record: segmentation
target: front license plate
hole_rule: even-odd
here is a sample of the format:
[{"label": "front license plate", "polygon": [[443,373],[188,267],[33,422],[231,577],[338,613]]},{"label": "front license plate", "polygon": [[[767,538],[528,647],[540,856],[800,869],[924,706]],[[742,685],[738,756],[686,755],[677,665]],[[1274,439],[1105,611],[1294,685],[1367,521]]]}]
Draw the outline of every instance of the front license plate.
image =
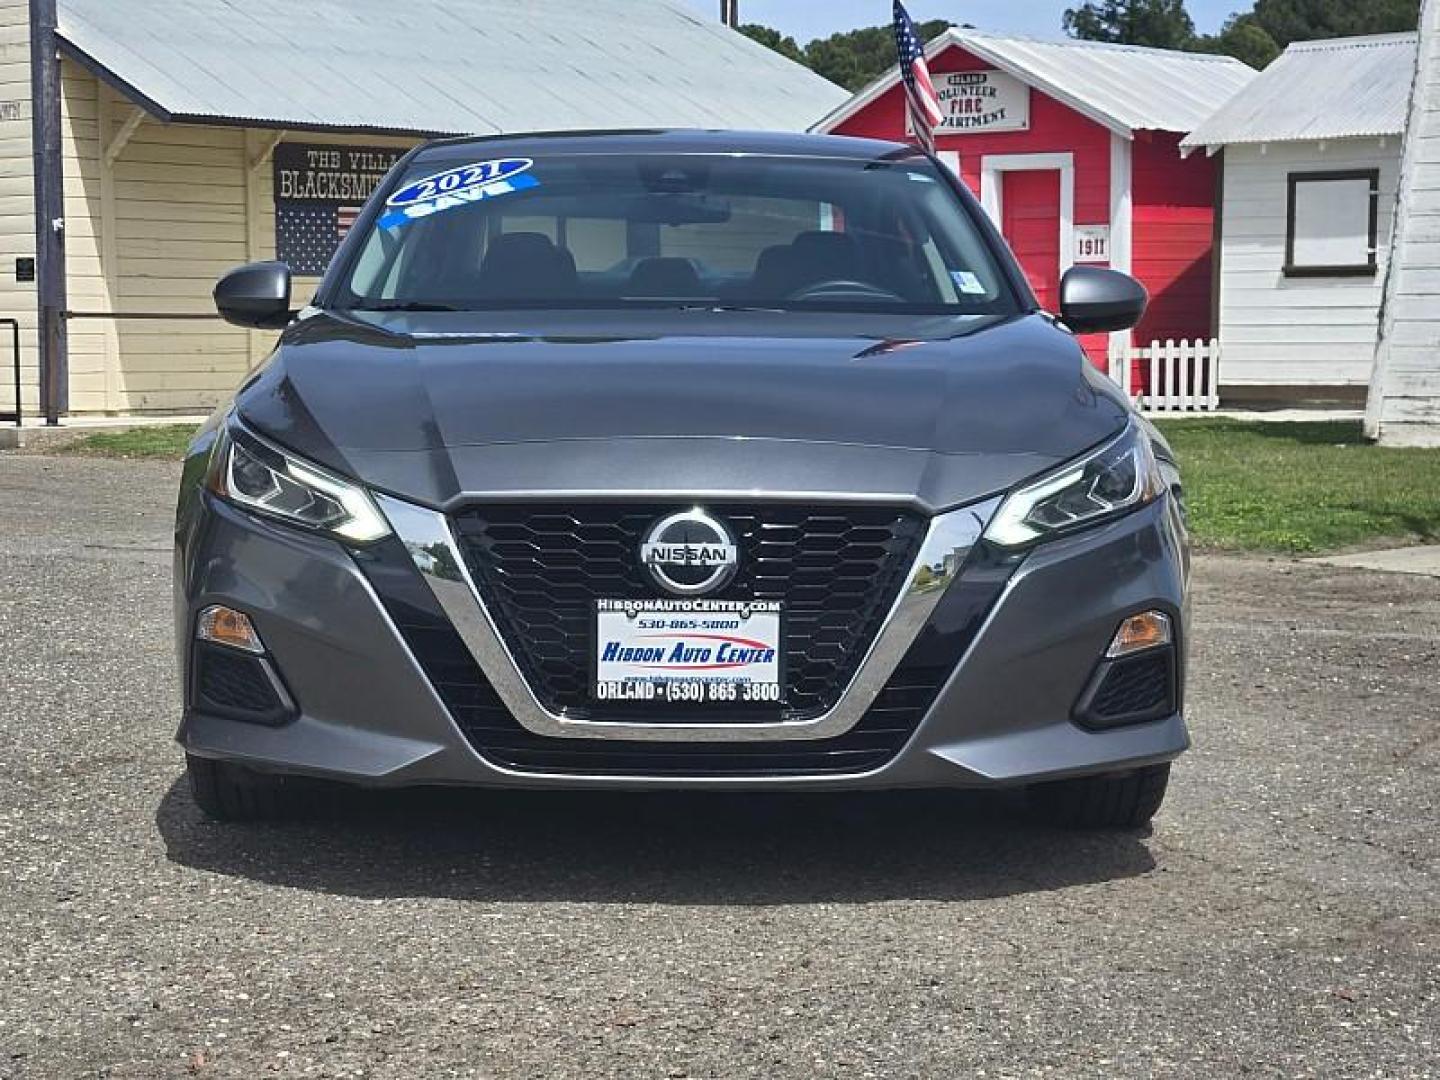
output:
[{"label": "front license plate", "polygon": [[601,600],[596,603],[593,695],[596,700],[677,703],[779,703],[783,698],[781,642],[782,609],[778,601],[651,600],[647,601]]}]

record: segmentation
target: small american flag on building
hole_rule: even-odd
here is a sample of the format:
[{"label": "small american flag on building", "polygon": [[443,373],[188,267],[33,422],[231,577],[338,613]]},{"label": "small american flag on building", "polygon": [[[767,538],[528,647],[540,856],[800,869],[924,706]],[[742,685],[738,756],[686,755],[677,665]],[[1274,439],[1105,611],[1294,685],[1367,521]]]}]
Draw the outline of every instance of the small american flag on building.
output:
[{"label": "small american flag on building", "polygon": [[894,0],[895,32],[901,77],[905,95],[908,126],[916,142],[929,153],[936,152],[934,132],[943,122],[944,115],[935,92],[925,55],[924,46],[913,22],[900,0]]},{"label": "small american flag on building", "polygon": [[362,209],[358,206],[340,206],[315,203],[290,203],[277,206],[277,257],[288,264],[295,274],[314,276],[324,273],[339,244],[354,225]]}]

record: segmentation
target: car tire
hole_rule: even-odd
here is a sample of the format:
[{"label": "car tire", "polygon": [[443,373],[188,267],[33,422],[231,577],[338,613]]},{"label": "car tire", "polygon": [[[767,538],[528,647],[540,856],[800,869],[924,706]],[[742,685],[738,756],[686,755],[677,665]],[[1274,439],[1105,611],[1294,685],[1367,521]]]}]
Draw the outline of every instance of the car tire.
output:
[{"label": "car tire", "polygon": [[1071,779],[1035,785],[1028,790],[1029,803],[1036,816],[1049,824],[1076,829],[1136,829],[1145,826],[1160,808],[1166,793],[1170,771],[1170,763],[1146,767],[1125,773]]},{"label": "car tire", "polygon": [[215,820],[233,822],[272,820],[295,816],[309,806],[309,785],[301,779],[266,774],[232,763],[187,755],[187,772],[191,791],[195,802],[205,815]]}]

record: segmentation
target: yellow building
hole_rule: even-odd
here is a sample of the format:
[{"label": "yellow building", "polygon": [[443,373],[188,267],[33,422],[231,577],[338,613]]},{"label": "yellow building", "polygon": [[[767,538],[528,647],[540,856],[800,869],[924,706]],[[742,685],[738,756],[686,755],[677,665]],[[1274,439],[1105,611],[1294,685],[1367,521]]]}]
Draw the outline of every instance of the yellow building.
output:
[{"label": "yellow building", "polygon": [[[21,400],[26,415],[194,413],[213,407],[268,352],[274,335],[240,331],[218,322],[209,295],[216,277],[239,262],[282,257],[298,272],[297,300],[303,302],[358,206],[397,156],[429,135],[610,128],[711,127],[801,130],[845,99],[845,91],[673,0],[597,0],[581,6],[558,0],[410,0],[402,5],[373,0],[318,3],[303,22],[285,0],[198,0],[160,5],[150,0],[58,0],[52,51],[45,49],[47,0],[0,0],[0,316],[21,323]],[[48,257],[42,245],[36,270],[37,231],[53,226],[64,288],[62,345],[43,346],[36,329]],[[48,165],[63,187],[63,222],[36,221]],[[0,323],[0,415],[11,409],[6,328]],[[60,170],[42,148],[48,108],[59,118]],[[58,72],[54,101],[46,105],[44,64]]]}]

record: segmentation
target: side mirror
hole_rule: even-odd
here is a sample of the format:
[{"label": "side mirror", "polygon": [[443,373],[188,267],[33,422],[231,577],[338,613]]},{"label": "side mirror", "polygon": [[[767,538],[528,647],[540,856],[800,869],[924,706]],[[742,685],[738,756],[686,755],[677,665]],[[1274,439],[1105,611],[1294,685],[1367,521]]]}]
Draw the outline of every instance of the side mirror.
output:
[{"label": "side mirror", "polygon": [[1129,330],[1141,320],[1148,302],[1148,294],[1143,286],[1133,278],[1121,272],[1093,266],[1074,266],[1065,273],[1060,284],[1060,317],[1075,334]]},{"label": "side mirror", "polygon": [[213,292],[215,304],[221,316],[227,321],[238,326],[256,329],[283,329],[294,318],[290,303],[292,282],[291,271],[285,263],[276,261],[254,263],[235,268],[220,278]]}]

